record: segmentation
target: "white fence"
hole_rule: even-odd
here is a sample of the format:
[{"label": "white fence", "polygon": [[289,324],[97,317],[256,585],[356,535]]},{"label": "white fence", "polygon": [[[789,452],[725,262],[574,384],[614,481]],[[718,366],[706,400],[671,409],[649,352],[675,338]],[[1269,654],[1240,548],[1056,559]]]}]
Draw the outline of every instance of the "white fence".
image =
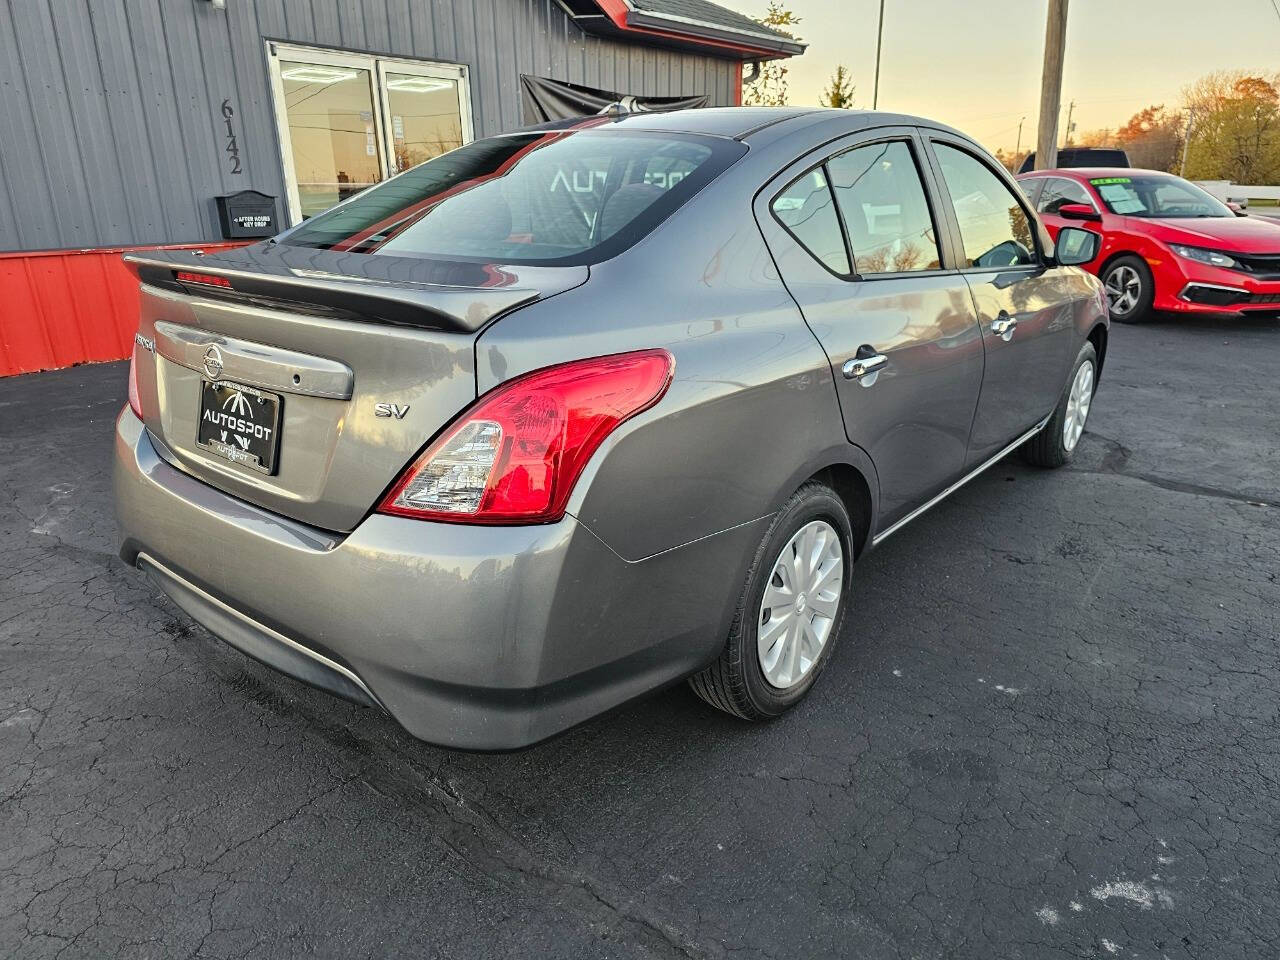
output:
[{"label": "white fence", "polygon": [[1280,203],[1280,186],[1261,185],[1257,186],[1240,185],[1226,180],[1212,180],[1210,181],[1196,181],[1197,185],[1224,202],[1229,201],[1243,202],[1246,207],[1249,200],[1267,200]]}]

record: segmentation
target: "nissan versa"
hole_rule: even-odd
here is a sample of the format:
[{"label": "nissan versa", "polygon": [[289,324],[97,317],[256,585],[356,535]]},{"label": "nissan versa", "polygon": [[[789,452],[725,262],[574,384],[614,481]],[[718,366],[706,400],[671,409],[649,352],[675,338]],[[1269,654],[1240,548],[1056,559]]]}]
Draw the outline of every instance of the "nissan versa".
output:
[{"label": "nissan versa", "polygon": [[771,718],[796,704],[816,682],[840,634],[858,558],[1011,450],[1047,468],[1067,462],[1080,439],[1105,357],[1108,317],[1100,283],[1075,266],[1095,256],[1097,235],[1065,226],[1054,245],[1007,173],[968,137],[919,118],[867,112],[739,108],[621,116],[483,139],[423,164],[266,242],[214,256],[177,252],[130,255],[143,295],[128,397],[116,427],[115,486],[124,560],[146,572],[190,616],[239,650],[304,681],[386,710],[414,735],[440,744],[485,749],[526,746],[647,691],[686,678],[709,703],[744,718]]}]

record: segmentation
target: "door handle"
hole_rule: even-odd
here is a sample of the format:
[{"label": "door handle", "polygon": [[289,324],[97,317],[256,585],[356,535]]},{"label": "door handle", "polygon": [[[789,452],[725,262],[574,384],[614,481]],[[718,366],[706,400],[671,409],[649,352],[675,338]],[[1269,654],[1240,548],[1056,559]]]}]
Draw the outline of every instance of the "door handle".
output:
[{"label": "door handle", "polygon": [[887,364],[889,357],[878,353],[871,353],[866,356],[857,356],[846,361],[842,368],[843,375],[846,379],[859,380],[877,371]]},{"label": "door handle", "polygon": [[991,325],[991,329],[994,334],[1002,338],[1006,342],[1010,341],[1017,327],[1017,319],[1009,314],[1005,311],[1001,311]]}]

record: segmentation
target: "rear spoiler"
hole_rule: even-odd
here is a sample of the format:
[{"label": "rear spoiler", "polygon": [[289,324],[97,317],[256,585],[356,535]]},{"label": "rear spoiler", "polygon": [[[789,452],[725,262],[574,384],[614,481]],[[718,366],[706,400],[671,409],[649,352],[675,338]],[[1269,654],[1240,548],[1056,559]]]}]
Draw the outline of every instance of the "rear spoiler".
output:
[{"label": "rear spoiler", "polygon": [[480,267],[493,275],[490,285],[460,286],[359,277],[272,263],[270,271],[236,268],[189,251],[155,251],[125,254],[123,260],[145,285],[212,299],[253,302],[338,318],[473,333],[495,318],[511,310],[584,281],[587,270],[574,282],[563,276],[553,292],[545,289],[545,285],[521,284],[523,268]]}]

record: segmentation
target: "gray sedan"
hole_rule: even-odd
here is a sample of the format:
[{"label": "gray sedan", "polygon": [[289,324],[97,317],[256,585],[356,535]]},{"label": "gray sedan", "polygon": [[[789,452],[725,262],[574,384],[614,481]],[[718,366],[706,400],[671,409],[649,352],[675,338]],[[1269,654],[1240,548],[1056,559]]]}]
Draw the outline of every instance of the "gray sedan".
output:
[{"label": "gray sedan", "polygon": [[116,422],[115,485],[124,559],[147,574],[190,616],[236,648],[299,679],[387,711],[416,737],[477,750],[526,746],[648,691],[686,678],[707,702],[748,720],[775,717],[807,695],[841,637],[857,562],[865,552],[1012,450],[1048,468],[1070,460],[1086,422],[1107,349],[1107,310],[1099,283],[1077,267],[1096,253],[1096,234],[1067,227],[1054,245],[1005,170],[963,134],[919,118],[871,112],[734,108],[604,118],[479,140],[404,173],[266,242],[212,256],[181,252],[130,255],[143,295],[127,405]]}]

